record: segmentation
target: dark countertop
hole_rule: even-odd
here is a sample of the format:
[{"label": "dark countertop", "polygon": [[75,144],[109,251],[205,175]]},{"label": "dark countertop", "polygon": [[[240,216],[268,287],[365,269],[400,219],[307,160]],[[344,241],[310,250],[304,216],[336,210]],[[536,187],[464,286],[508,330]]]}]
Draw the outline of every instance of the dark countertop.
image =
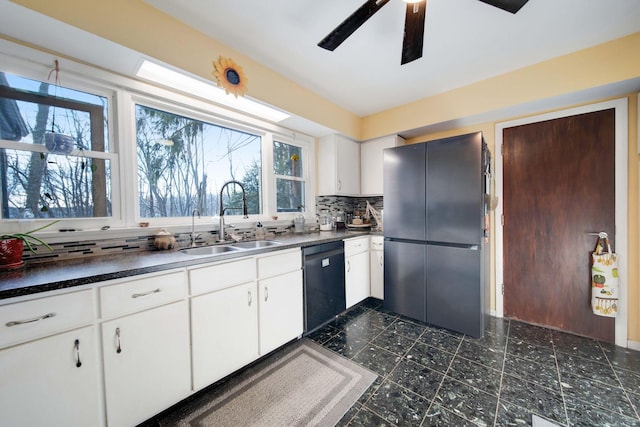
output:
[{"label": "dark countertop", "polygon": [[33,264],[19,270],[0,272],[0,300],[10,298],[54,290],[96,283],[102,281],[127,277],[143,274],[248,256],[284,249],[307,246],[375,233],[342,230],[299,234],[290,234],[280,235],[275,239],[283,244],[265,248],[240,251],[218,255],[201,256],[184,254],[178,250],[138,252],[80,258],[62,261]]}]

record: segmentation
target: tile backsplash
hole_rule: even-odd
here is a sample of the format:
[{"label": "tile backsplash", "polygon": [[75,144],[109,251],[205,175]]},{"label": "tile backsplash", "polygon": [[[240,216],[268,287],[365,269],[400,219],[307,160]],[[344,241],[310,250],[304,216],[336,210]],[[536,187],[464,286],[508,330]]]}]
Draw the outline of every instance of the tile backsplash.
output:
[{"label": "tile backsplash", "polygon": [[[143,235],[85,241],[72,241],[49,244],[54,251],[49,251],[40,246],[36,247],[36,254],[25,250],[23,258],[26,262],[32,263],[74,259],[92,256],[97,256],[157,250],[153,244],[155,236],[149,235],[148,231]],[[383,209],[383,196],[367,197],[320,196],[316,199],[316,214],[326,209],[333,218],[339,213],[353,213],[358,211],[364,214],[366,210],[366,200],[379,212]],[[276,235],[291,232],[292,222],[283,221],[265,226],[265,232]],[[218,231],[201,232],[196,241],[199,245],[212,244],[218,239]],[[241,228],[230,229],[229,232],[248,238],[255,236],[253,226]],[[176,247],[185,247],[189,245],[189,233],[175,233]],[[371,223],[375,225],[373,218]]]},{"label": "tile backsplash", "polygon": [[[383,208],[383,196],[359,197],[333,196],[318,196],[316,199],[316,213],[318,214],[323,210],[328,210],[330,215],[333,217],[340,213],[352,213],[359,212],[364,215],[366,208],[366,203],[368,200],[372,207],[379,212],[381,212]],[[375,221],[372,217],[371,221],[375,226]]]}]

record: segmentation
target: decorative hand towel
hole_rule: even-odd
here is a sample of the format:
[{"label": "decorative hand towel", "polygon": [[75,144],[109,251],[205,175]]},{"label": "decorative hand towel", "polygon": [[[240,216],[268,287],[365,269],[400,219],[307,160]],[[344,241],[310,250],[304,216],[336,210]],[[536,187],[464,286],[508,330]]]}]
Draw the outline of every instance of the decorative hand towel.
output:
[{"label": "decorative hand towel", "polygon": [[[592,282],[591,303],[592,309],[594,314],[607,317],[616,317],[618,310],[618,271],[617,254],[613,253],[608,238],[605,233],[601,233],[595,250],[592,256],[592,265],[591,272]],[[606,245],[607,252],[603,252],[603,240]]]}]

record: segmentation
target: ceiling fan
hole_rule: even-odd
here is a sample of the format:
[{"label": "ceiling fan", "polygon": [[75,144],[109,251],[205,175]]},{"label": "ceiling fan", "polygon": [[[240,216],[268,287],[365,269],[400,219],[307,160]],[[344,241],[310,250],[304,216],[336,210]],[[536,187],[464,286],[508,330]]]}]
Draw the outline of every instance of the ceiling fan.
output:
[{"label": "ceiling fan", "polygon": [[[403,43],[401,65],[413,61],[422,57],[423,46],[426,0],[402,0],[407,2]],[[317,45],[332,52],[390,0],[367,0],[367,1],[323,39]],[[514,14],[518,12],[529,0],[478,0]]]}]

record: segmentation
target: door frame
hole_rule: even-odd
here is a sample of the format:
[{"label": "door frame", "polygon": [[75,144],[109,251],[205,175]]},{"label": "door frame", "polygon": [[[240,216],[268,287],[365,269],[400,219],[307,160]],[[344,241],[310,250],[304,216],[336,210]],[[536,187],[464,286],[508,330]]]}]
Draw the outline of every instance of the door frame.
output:
[{"label": "door frame", "polygon": [[549,120],[609,109],[615,109],[615,228],[616,253],[620,255],[618,259],[619,279],[619,295],[618,314],[615,320],[615,344],[624,347],[628,347],[627,335],[628,321],[628,290],[627,286],[628,264],[628,164],[628,98],[622,98],[613,100],[526,117],[509,121],[496,123],[495,128],[495,194],[499,202],[495,211],[495,242],[496,246],[495,257],[495,317],[504,317],[504,300],[502,291],[504,280],[504,238],[502,220],[504,211],[502,202],[503,196],[503,160],[501,147],[503,143],[503,130],[507,128]]}]

